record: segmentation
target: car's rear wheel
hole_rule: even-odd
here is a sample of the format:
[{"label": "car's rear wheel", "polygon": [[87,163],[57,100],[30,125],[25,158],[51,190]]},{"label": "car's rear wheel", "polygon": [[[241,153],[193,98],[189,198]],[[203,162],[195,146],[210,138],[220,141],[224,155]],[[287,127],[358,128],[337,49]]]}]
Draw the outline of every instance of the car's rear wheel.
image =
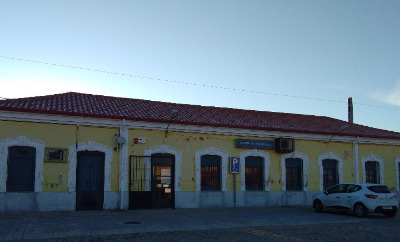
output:
[{"label": "car's rear wheel", "polygon": [[318,211],[318,213],[323,211],[323,205],[321,201],[320,200],[316,200],[314,203],[314,208],[317,213]]},{"label": "car's rear wheel", "polygon": [[396,215],[397,211],[393,211],[395,212],[384,212],[383,214],[387,217],[394,217]]},{"label": "car's rear wheel", "polygon": [[354,211],[356,215],[356,216],[361,217],[366,217],[368,214],[367,208],[361,203],[357,203],[357,205],[356,203],[354,207]]}]

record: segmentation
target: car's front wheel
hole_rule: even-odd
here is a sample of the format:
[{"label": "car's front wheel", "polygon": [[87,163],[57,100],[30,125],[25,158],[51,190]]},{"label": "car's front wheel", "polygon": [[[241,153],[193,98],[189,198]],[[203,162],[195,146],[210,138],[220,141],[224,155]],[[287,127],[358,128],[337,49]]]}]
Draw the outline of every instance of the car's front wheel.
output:
[{"label": "car's front wheel", "polygon": [[383,214],[387,217],[394,217],[396,215],[397,211],[393,211],[395,212],[384,212]]},{"label": "car's front wheel", "polygon": [[323,205],[321,201],[320,200],[316,200],[314,203],[314,208],[317,213],[318,211],[318,213],[323,211]]},{"label": "car's front wheel", "polygon": [[356,205],[355,203],[354,210],[355,214],[359,217],[366,217],[368,214],[367,208],[361,203],[357,203]]}]

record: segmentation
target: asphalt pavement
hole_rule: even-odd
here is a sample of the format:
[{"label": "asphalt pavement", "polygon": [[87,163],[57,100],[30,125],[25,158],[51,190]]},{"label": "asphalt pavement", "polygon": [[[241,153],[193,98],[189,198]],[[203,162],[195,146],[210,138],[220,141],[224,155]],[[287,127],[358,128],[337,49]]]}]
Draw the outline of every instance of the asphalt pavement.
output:
[{"label": "asphalt pavement", "polygon": [[[162,241],[186,240],[184,236],[188,236],[188,241],[194,238],[205,241],[215,241],[216,231],[234,236],[234,232],[241,233],[243,237],[234,237],[233,241],[246,240],[250,241],[254,238],[265,239],[266,231],[274,231],[274,228],[288,229],[293,228],[309,227],[308,234],[312,234],[314,230],[318,230],[318,226],[332,227],[337,226],[341,227],[368,222],[372,225],[377,222],[400,224],[399,215],[393,218],[386,218],[381,215],[372,215],[368,218],[358,218],[352,214],[332,213],[315,213],[311,207],[259,207],[255,208],[212,208],[178,209],[135,210],[121,211],[86,211],[64,212],[36,212],[0,213],[0,241],[11,240],[27,240],[72,241],[119,240],[123,241],[140,240],[145,241],[156,237]],[[248,237],[248,235],[254,235],[254,231],[264,231],[261,237]],[[289,238],[279,237],[275,240],[285,240]],[[296,236],[290,240],[296,240]]]}]

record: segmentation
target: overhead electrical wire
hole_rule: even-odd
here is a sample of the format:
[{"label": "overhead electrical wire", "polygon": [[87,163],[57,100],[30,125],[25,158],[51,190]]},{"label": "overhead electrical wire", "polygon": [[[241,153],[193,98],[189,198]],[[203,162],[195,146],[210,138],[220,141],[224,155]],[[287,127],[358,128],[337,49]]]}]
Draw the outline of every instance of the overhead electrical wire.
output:
[{"label": "overhead electrical wire", "polygon": [[[81,70],[96,72],[114,75],[126,76],[131,77],[144,79],[151,80],[162,81],[172,83],[188,85],[225,90],[231,91],[244,92],[258,94],[277,96],[293,98],[301,99],[305,99],[319,101],[323,101],[341,103],[347,103],[347,101],[320,98],[291,95],[274,93],[261,91],[234,88],[214,85],[201,84],[190,82],[171,80],[152,77],[143,76],[124,73],[119,72],[115,72],[84,67],[74,66],[61,64],[42,61],[31,60],[29,59],[18,58],[6,56],[0,56],[0,58],[11,60],[19,61],[28,62],[39,64],[50,65],[59,67],[76,69]],[[374,105],[354,102],[354,104],[371,107],[388,109],[395,110],[399,110],[398,108],[394,108]],[[6,98],[0,97],[0,100]]]}]

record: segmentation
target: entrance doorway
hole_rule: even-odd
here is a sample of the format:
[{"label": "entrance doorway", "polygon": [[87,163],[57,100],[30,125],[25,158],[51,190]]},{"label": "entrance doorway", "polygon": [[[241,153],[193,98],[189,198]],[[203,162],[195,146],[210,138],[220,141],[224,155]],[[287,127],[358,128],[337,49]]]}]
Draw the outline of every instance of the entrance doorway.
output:
[{"label": "entrance doorway", "polygon": [[153,208],[175,208],[174,199],[174,156],[170,155],[160,154],[153,154],[151,157],[151,167],[152,175],[151,180],[152,202]]},{"label": "entrance doorway", "polygon": [[91,151],[80,151],[77,156],[76,193],[76,210],[102,210],[104,201],[104,173],[105,155],[103,152]]},{"label": "entrance doorway", "polygon": [[175,172],[175,156],[170,154],[157,153],[150,156],[130,156],[129,175],[129,209],[160,208],[175,208],[175,190],[174,186]]}]

